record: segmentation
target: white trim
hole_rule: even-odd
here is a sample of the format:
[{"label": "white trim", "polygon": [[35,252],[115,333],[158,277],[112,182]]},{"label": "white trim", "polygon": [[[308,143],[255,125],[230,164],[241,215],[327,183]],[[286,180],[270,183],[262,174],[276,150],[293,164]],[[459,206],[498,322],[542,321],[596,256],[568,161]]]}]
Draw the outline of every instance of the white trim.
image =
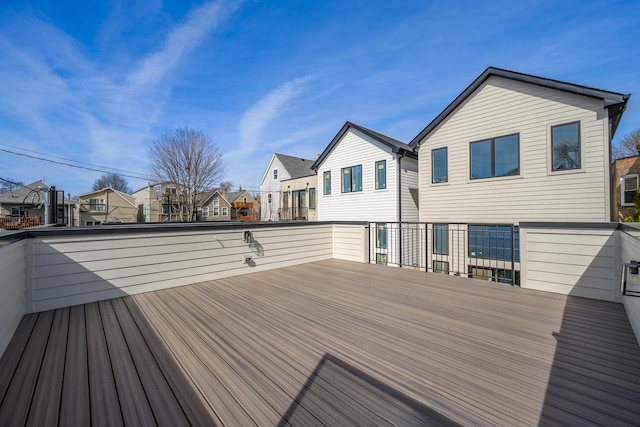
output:
[{"label": "white trim", "polygon": [[640,179],[638,174],[628,174],[620,177],[620,206],[635,206],[635,203],[625,203],[625,192],[633,190],[626,190],[625,180],[629,178],[634,178],[635,176],[636,182],[636,187],[633,191],[637,192],[640,183],[639,180]]}]

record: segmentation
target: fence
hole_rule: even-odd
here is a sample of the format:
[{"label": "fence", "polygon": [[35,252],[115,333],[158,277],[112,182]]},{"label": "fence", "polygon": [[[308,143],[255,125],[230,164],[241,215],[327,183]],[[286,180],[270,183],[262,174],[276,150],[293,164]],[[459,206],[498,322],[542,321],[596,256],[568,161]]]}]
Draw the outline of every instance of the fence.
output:
[{"label": "fence", "polygon": [[368,224],[369,234],[369,262],[380,264],[413,268],[425,271],[469,277],[482,278],[487,280],[520,285],[520,250],[518,226],[509,224],[442,224],[401,222],[373,222]]}]

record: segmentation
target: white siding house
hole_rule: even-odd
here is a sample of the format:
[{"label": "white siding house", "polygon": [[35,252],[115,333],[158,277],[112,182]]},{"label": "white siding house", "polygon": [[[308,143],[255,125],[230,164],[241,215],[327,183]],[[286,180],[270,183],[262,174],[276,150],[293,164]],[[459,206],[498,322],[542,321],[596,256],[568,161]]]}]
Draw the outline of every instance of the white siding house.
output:
[{"label": "white siding house", "polygon": [[420,222],[515,223],[522,221],[609,221],[611,217],[610,142],[630,96],[489,67],[409,144],[419,151],[420,193]]},{"label": "white siding house", "polygon": [[355,124],[347,122],[312,166],[317,172],[318,221],[360,221],[383,222],[414,221],[418,219],[417,195],[418,191],[417,164],[417,156],[408,145]]},{"label": "white siding house", "polygon": [[261,212],[261,221],[277,221],[285,218],[281,215],[281,181],[312,175],[315,173],[310,169],[314,161],[312,160],[275,153],[273,154],[260,182]]}]

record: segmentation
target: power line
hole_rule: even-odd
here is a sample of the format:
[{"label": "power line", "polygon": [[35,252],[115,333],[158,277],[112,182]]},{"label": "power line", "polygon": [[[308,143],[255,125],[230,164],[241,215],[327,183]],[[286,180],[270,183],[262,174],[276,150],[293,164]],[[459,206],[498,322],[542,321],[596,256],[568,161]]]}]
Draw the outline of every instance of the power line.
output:
[{"label": "power line", "polygon": [[[97,169],[84,166],[76,165],[68,163],[39,157],[22,153],[18,153],[13,151],[0,148],[0,151],[16,155],[34,159],[48,162],[67,166],[96,172],[107,173],[114,173],[103,169],[108,169],[110,168]],[[146,176],[140,176],[132,175],[132,173],[122,174],[122,173],[118,175],[130,178],[142,180],[153,180],[153,178]]]},{"label": "power line", "polygon": [[32,150],[30,150],[8,144],[4,144],[0,143],[0,146],[8,147],[31,153],[37,154],[43,156],[51,157],[72,162],[74,163],[83,164],[89,166],[101,168],[106,169],[110,169],[114,171],[118,171],[128,173],[136,173],[130,171],[114,168],[103,166],[93,164],[75,160],[53,155]]}]

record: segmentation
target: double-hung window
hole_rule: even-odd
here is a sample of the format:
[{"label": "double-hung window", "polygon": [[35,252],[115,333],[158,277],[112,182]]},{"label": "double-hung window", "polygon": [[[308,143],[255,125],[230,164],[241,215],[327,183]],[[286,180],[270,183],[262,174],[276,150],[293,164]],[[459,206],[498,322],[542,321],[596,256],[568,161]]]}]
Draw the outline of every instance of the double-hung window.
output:
[{"label": "double-hung window", "polygon": [[330,195],[331,193],[331,172],[326,170],[323,174],[323,194],[326,195]]},{"label": "double-hung window", "polygon": [[516,175],[520,175],[519,164],[519,134],[514,134],[486,140],[473,142],[470,145],[470,169],[471,179],[478,179]]},{"label": "double-hung window", "polygon": [[386,189],[386,160],[382,160],[375,163],[375,189]]},{"label": "double-hung window", "polygon": [[448,255],[449,251],[448,224],[434,224],[433,229],[433,253],[437,255]]},{"label": "double-hung window", "polygon": [[342,192],[345,193],[354,192],[358,192],[362,191],[362,165],[355,166],[342,168]]},{"label": "double-hung window", "polygon": [[443,183],[448,181],[447,147],[432,150],[432,183]]},{"label": "double-hung window", "polygon": [[202,209],[202,216],[203,218],[207,218],[209,215],[209,206],[203,206]]},{"label": "double-hung window", "polygon": [[621,177],[621,206],[633,206],[637,197],[639,180],[638,182],[638,174],[632,174]]},{"label": "double-hung window", "polygon": [[106,210],[106,206],[104,200],[105,199],[101,199],[93,198],[94,199],[89,199],[89,207],[90,211],[95,212],[103,212]]},{"label": "double-hung window", "polygon": [[572,123],[564,124],[551,127],[552,167],[552,171],[572,170],[581,168],[580,131],[580,122],[574,122]]}]

